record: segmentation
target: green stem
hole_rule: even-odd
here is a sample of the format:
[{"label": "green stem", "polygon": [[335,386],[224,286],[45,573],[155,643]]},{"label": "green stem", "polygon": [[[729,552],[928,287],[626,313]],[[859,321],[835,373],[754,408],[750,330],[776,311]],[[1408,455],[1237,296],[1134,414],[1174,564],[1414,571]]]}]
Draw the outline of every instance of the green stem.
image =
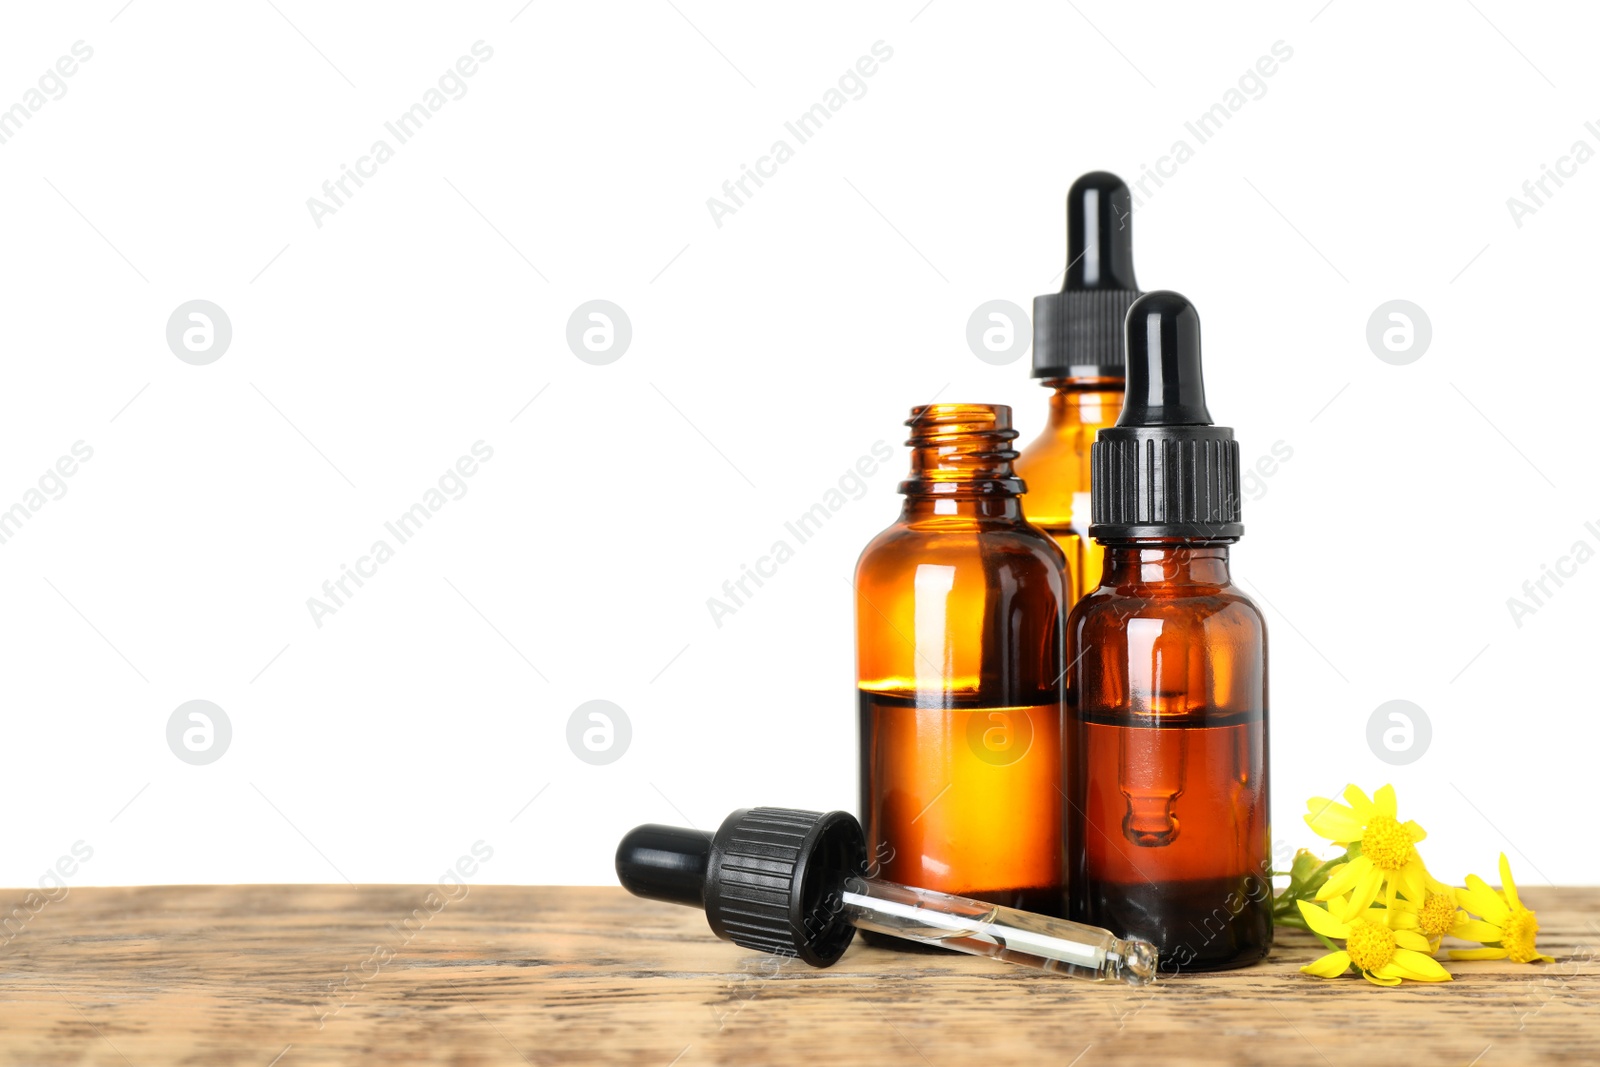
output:
[{"label": "green stem", "polygon": [[1331,949],[1337,951],[1337,946],[1308,926],[1299,910],[1299,900],[1314,901],[1317,893],[1326,882],[1331,869],[1350,860],[1352,855],[1348,849],[1345,853],[1320,863],[1309,871],[1305,871],[1297,878],[1291,870],[1291,883],[1273,901],[1273,917],[1276,925],[1302,930],[1311,933]]}]

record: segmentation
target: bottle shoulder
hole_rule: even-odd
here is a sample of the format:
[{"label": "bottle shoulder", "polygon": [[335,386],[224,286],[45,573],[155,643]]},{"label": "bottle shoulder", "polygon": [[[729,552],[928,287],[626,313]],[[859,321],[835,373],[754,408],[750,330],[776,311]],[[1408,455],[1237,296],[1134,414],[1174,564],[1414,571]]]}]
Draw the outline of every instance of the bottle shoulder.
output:
[{"label": "bottle shoulder", "polygon": [[1069,630],[1075,634],[1101,633],[1126,630],[1130,621],[1139,620],[1202,623],[1214,628],[1253,632],[1265,639],[1266,624],[1264,613],[1249,595],[1230,582],[1221,584],[1192,584],[1140,583],[1123,586],[1102,585],[1083,596],[1073,608],[1069,620]]},{"label": "bottle shoulder", "polygon": [[1061,573],[1067,564],[1063,551],[1047,532],[1023,519],[978,519],[938,516],[927,519],[897,521],[878,533],[864,548],[857,562],[857,574],[928,564],[967,565],[1001,570],[1034,567]]},{"label": "bottle shoulder", "polygon": [[1120,589],[1103,585],[1074,605],[1067,622],[1067,659],[1075,667],[1069,671],[1068,706],[1083,716],[1160,715],[1164,721],[1189,725],[1233,725],[1252,717],[1263,723],[1267,706],[1268,642],[1264,616],[1249,596],[1228,585],[1184,588],[1180,592]]},{"label": "bottle shoulder", "polygon": [[1060,555],[1060,550],[1047,532],[1024,518],[1008,519],[979,519],[938,516],[927,519],[896,521],[876,534],[863,550],[862,557],[884,553],[922,550],[939,552],[973,550],[980,546],[986,550],[1039,550],[1048,555]]}]

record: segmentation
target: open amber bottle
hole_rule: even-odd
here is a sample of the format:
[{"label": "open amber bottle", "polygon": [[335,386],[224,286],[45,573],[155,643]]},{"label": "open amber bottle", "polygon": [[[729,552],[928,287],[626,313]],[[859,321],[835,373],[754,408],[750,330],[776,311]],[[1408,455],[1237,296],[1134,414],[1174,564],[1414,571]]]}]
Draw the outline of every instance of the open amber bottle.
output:
[{"label": "open amber bottle", "polygon": [[936,404],[912,410],[911,475],[899,486],[906,499],[900,517],[862,551],[855,578],[860,750],[860,812],[872,861],[885,879],[1057,916],[1065,911],[1061,745],[1065,586],[1063,554],[1049,536],[1026,521],[1018,498],[1024,487],[1012,468],[1010,409],[1000,405]]},{"label": "open amber bottle", "polygon": [[1089,538],[1092,445],[1099,430],[1117,422],[1123,399],[1125,367],[1123,323],[1127,310],[1138,295],[1133,267],[1131,233],[1132,200],[1126,184],[1114,174],[1096,171],[1079,177],[1067,194],[1067,262],[1063,291],[1034,298],[1033,376],[1052,392],[1046,429],[1023,450],[1016,467],[1028,488],[1024,506],[1031,521],[1054,536],[1066,556],[1070,584],[1068,605],[1099,583],[1102,561],[1100,550]]},{"label": "open amber bottle", "polygon": [[1238,446],[1228,428],[1212,426],[1202,387],[1198,315],[1180,295],[1158,291],[1139,298],[1128,314],[1128,400],[1117,426],[1103,431],[1094,446],[1093,537],[1105,546],[1105,569],[1099,585],[1076,604],[1067,623],[1069,670],[1066,722],[1070,918],[1150,941],[1158,947],[1164,972],[1208,970],[1246,965],[1266,956],[1272,940],[1268,788],[1266,631],[1262,614],[1230,580],[1228,546],[1240,537]]}]

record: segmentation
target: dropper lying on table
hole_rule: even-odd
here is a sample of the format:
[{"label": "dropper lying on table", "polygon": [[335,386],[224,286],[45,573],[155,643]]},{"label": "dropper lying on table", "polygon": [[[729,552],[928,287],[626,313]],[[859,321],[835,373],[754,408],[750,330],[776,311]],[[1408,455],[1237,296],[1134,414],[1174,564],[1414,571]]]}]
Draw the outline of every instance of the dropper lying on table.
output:
[{"label": "dropper lying on table", "polygon": [[1107,930],[966,898],[869,877],[864,834],[855,817],[844,811],[824,813],[778,808],[735,810],[715,833],[650,824],[630,830],[619,845],[615,864],[621,885],[637,896],[702,908],[714,933],[743,947],[801,959],[816,967],[828,967],[842,955],[858,928],[1090,981],[1116,980],[1140,986],[1155,978],[1157,950],[1145,941],[1119,939]]}]

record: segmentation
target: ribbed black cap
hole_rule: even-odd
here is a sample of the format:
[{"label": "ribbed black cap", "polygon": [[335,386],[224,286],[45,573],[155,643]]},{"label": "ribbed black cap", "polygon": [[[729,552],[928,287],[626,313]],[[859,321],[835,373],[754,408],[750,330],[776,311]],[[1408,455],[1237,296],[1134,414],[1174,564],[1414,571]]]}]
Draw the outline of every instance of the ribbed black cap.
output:
[{"label": "ribbed black cap", "polygon": [[1092,447],[1090,537],[1103,543],[1148,538],[1230,541],[1242,536],[1239,453],[1231,428],[1214,426],[1204,400],[1199,316],[1188,300],[1175,292],[1159,291],[1140,296],[1129,309],[1126,322],[1128,364],[1124,404],[1117,425],[1102,429]]},{"label": "ribbed black cap", "polygon": [[640,826],[624,837],[616,855],[616,869],[622,885],[635,895],[703,907],[712,930],[719,936],[747,948],[785,956],[797,956],[812,966],[827,967],[841,956],[854,936],[854,928],[843,916],[840,892],[847,877],[864,873],[866,862],[865,836],[854,815],[841,811],[825,813],[781,808],[757,808],[734,811],[715,833],[656,825]]},{"label": "ribbed black cap", "polygon": [[1131,195],[1125,183],[1113,173],[1099,171],[1086,174],[1073,183],[1067,197],[1068,260],[1062,292],[1037,296],[1034,301],[1033,377],[1045,378],[1076,377],[1123,377],[1125,365],[1123,327],[1126,312],[1138,295],[1133,268],[1131,234]]}]

